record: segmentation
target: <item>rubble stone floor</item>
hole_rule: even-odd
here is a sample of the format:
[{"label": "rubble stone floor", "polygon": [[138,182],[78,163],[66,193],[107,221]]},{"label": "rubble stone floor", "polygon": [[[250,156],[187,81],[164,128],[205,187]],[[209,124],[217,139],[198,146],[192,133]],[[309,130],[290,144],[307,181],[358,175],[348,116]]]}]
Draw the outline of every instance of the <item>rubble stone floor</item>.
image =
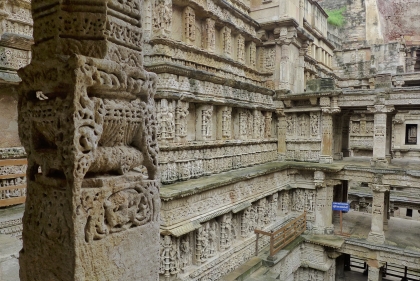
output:
[{"label": "rubble stone floor", "polygon": [[[409,250],[420,252],[420,239],[418,239],[418,235],[420,232],[420,221],[411,220],[395,217],[391,217],[388,221],[388,226],[385,226],[384,233],[385,231],[386,245],[395,246]],[[358,212],[350,210],[350,212],[343,214],[343,233],[349,233],[351,238],[367,239],[367,238],[371,228],[371,213]],[[336,219],[334,224],[336,233],[340,231],[340,226],[339,219]]]}]

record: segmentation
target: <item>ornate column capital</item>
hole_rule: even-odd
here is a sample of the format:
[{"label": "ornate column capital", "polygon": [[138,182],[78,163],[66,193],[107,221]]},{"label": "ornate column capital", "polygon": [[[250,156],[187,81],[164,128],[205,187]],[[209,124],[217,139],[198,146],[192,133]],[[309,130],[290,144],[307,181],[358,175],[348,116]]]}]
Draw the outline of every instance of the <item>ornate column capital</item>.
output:
[{"label": "ornate column capital", "polygon": [[390,191],[390,187],[389,185],[375,184],[371,184],[369,185],[373,192],[382,193],[388,191]]},{"label": "ornate column capital", "polygon": [[376,105],[372,106],[369,106],[367,107],[368,111],[375,114],[376,113],[389,113],[394,111],[395,109],[395,107],[394,106],[384,105]]}]

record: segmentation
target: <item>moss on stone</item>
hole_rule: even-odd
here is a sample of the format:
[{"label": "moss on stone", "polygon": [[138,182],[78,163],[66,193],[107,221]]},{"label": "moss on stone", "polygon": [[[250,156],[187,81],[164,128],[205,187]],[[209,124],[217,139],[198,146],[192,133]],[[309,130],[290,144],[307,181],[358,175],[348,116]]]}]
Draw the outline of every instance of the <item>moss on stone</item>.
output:
[{"label": "moss on stone", "polygon": [[346,7],[342,7],[341,9],[331,10],[326,11],[326,12],[328,15],[328,23],[334,26],[341,27],[344,25],[345,21],[343,14],[343,13],[346,9]]}]

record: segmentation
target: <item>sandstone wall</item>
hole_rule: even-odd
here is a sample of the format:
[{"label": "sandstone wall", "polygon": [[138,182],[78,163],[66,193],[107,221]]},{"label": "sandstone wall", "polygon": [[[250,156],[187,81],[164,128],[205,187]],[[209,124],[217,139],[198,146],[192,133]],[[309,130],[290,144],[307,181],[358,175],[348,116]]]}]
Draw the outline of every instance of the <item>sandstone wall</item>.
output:
[{"label": "sandstone wall", "polygon": [[390,41],[398,39],[403,35],[408,41],[412,41],[414,35],[418,34],[418,30],[420,26],[420,19],[418,16],[418,11],[420,7],[420,2],[415,0],[377,0],[379,10],[383,17],[385,21],[385,29],[384,36],[386,41]]},{"label": "sandstone wall", "polygon": [[0,93],[0,130],[1,134],[0,143],[0,148],[13,147],[17,147],[21,146],[17,132],[17,96],[8,94]]}]

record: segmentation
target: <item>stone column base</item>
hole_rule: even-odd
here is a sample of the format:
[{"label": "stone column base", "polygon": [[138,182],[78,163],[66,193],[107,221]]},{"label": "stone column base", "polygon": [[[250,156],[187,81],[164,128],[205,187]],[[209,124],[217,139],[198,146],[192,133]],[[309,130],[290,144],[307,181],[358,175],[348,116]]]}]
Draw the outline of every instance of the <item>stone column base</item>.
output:
[{"label": "stone column base", "polygon": [[381,268],[377,268],[370,266],[369,265],[368,274],[368,281],[381,281],[382,279],[382,273],[380,269]]},{"label": "stone column base", "polygon": [[372,158],[370,161],[371,168],[372,167],[381,167],[385,168],[388,167],[389,163],[387,160],[388,159]]},{"label": "stone column base", "polygon": [[319,163],[325,164],[329,164],[333,163],[333,157],[329,155],[321,155],[319,159]]},{"label": "stone column base", "polygon": [[278,153],[278,161],[285,161],[286,159],[286,154],[284,153]]},{"label": "stone column base", "polygon": [[323,226],[319,226],[315,225],[312,230],[313,233],[316,234],[324,235],[325,234],[330,235],[334,234],[334,227],[333,225],[328,227]]},{"label": "stone column base", "polygon": [[371,231],[368,236],[367,241],[372,243],[379,244],[383,244],[385,241],[385,236],[383,231],[380,233],[373,232]]}]

